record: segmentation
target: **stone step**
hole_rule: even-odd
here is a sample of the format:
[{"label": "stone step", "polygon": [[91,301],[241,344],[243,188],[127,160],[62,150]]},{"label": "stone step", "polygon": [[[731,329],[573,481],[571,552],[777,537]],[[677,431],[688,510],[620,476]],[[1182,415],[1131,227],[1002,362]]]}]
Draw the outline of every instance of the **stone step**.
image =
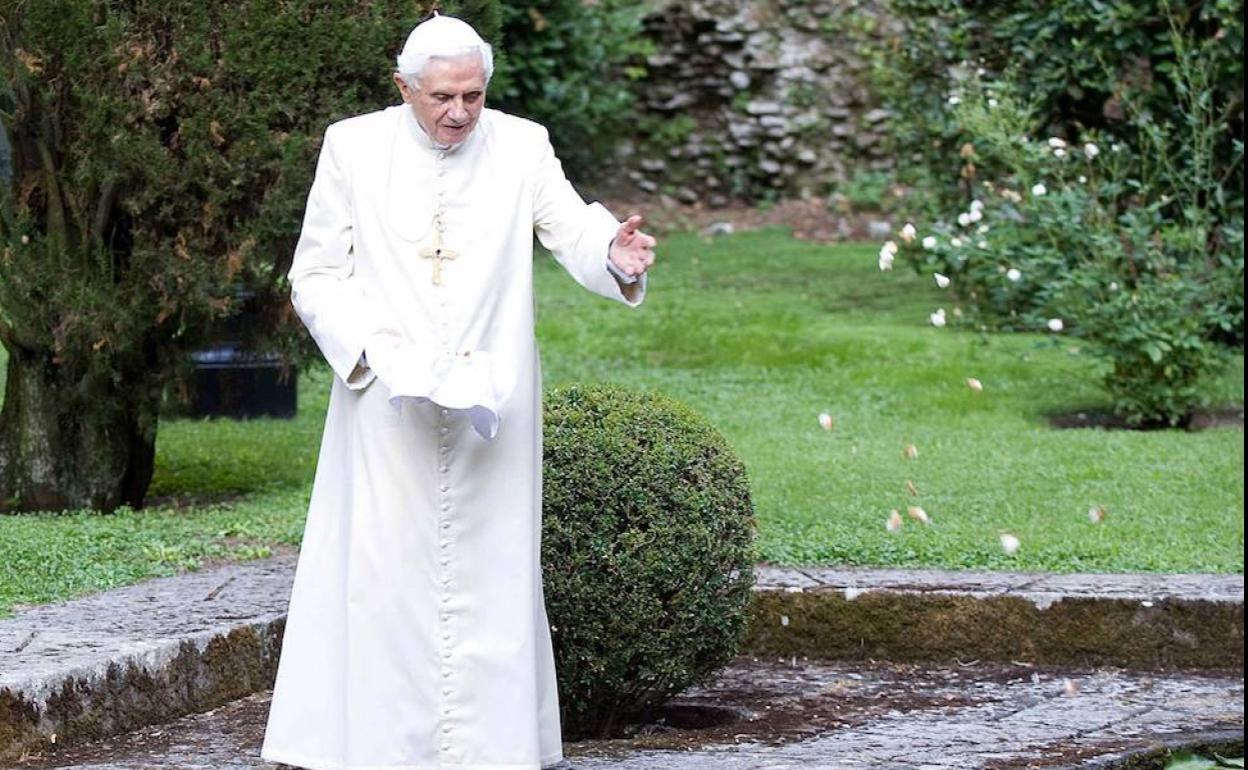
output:
[{"label": "stone step", "polygon": [[[1091,666],[1238,668],[1243,666],[1243,576],[1122,575],[1076,576],[881,570],[796,570],[760,567],[745,651],[772,656],[851,660],[946,661],[988,660]],[[55,746],[79,745],[220,706],[272,686],[296,558],[291,554],[151,581],[63,603],[23,609],[0,623],[0,762]]]},{"label": "stone step", "polygon": [[[740,658],[705,686],[685,692],[669,710],[670,718],[631,738],[565,744],[565,759],[556,770],[998,770],[1002,768],[1161,769],[1169,751],[1189,747],[1236,757],[1243,753],[1243,679],[1234,673],[1147,674],[1117,670],[1075,669],[998,664],[943,665],[855,664]],[[270,696],[266,691],[200,715],[89,746],[28,757],[15,765],[16,770],[279,770],[259,757]]]}]

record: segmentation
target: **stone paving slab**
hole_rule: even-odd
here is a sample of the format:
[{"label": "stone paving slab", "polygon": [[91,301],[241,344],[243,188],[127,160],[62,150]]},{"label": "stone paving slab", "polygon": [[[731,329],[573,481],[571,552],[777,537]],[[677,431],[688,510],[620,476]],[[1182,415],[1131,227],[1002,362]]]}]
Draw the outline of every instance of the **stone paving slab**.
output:
[{"label": "stone paving slab", "polygon": [[[763,662],[740,659],[705,687],[692,689],[677,700],[686,707],[704,704],[732,707],[739,719],[709,728],[655,730],[634,739],[564,744],[567,758],[557,770],[1019,770],[1023,768],[1106,769],[1137,759],[1136,769],[1158,766],[1138,761],[1161,747],[1205,746],[1233,753],[1243,752],[1243,678],[1235,674],[1169,674],[1158,676],[1112,670],[1068,670],[989,664],[966,666],[856,666],[805,661]],[[280,770],[258,757],[270,696],[265,692],[198,716],[96,745],[18,762],[19,770]]]},{"label": "stone paving slab", "polygon": [[[761,566],[745,651],[788,657],[795,655],[853,660],[996,660],[1101,665],[1239,667],[1243,665],[1243,576],[1059,576],[1005,573],[878,570],[783,569]],[[156,580],[63,603],[23,609],[0,623],[0,762],[23,751],[95,740],[224,704],[272,685],[296,559],[295,553]]]},{"label": "stone paving slab", "polygon": [[226,703],[273,685],[296,557],[290,555],[154,580],[66,602],[23,609],[0,623],[0,763],[27,749],[37,749],[53,742],[76,743],[106,737]]}]

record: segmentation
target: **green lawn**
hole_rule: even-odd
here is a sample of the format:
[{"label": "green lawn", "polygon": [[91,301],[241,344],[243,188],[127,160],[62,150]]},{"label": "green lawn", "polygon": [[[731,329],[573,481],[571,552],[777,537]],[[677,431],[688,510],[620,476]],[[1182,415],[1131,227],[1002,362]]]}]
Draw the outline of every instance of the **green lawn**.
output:
[{"label": "green lawn", "polygon": [[[877,271],[874,245],[829,247],[803,243],[773,229],[707,242],[690,234],[665,241],[646,305],[635,312],[580,291],[550,259],[538,268],[539,326],[547,386],[575,380],[605,380],[664,391],[705,412],[738,449],[750,470],[758,515],[761,559],[786,564],[837,564],[1071,571],[1243,571],[1244,454],[1242,430],[1136,432],[1052,429],[1045,420],[1048,412],[1103,408],[1095,363],[1072,339],[1034,335],[984,335],[928,325],[927,313],[949,300],[927,277]],[[272,543],[298,543],[330,380],[322,367],[301,377],[301,414],[295,422],[164,422],[152,495],[178,504],[108,517],[90,515],[0,517],[0,610],[16,602],[44,601],[192,566],[202,559],[261,555]],[[1243,360],[1239,357],[1225,377],[1209,387],[1216,401],[1243,403]],[[927,528],[908,519],[902,531],[889,534],[884,525],[891,509],[920,504],[932,518]],[[1022,540],[1018,553],[1007,557],[998,542],[1004,531]],[[1091,524],[1086,511],[1095,504],[1109,511],[1103,524]],[[836,417],[833,432],[818,426],[820,411]],[[902,456],[907,442],[919,448],[917,460]],[[968,376],[983,381],[983,393],[966,387]]]}]

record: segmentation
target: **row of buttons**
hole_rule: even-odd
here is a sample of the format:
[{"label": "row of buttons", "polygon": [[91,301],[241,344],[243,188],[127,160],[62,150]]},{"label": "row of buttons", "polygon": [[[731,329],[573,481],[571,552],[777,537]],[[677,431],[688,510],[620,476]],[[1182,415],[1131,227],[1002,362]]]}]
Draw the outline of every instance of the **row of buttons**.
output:
[{"label": "row of buttons", "polygon": [[[443,737],[442,753],[450,753],[455,748],[450,740],[453,729],[451,719],[453,712],[451,701],[455,694],[452,684],[454,675],[451,625],[453,618],[451,612],[453,583],[451,571],[452,559],[450,486],[449,481],[450,462],[449,423],[449,410],[442,408],[438,415],[439,450],[438,467],[440,550],[439,556],[441,592],[439,613],[443,687],[440,731]],[[440,342],[444,353],[450,355],[449,324],[447,318],[447,300],[440,283],[434,287],[438,294]],[[439,239],[445,233],[444,208],[445,190],[438,183],[435,224],[439,231]],[[442,163],[446,157],[445,151],[439,153],[436,174],[440,178],[444,177],[446,170]]]}]

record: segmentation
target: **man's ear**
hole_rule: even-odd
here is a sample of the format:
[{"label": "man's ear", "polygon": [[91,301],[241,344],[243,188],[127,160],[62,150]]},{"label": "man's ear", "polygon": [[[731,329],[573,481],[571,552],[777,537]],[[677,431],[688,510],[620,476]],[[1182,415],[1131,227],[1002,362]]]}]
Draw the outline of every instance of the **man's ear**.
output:
[{"label": "man's ear", "polygon": [[409,87],[398,71],[393,74],[393,80],[400,93],[402,98],[405,103],[410,103],[411,99],[410,87]]}]

